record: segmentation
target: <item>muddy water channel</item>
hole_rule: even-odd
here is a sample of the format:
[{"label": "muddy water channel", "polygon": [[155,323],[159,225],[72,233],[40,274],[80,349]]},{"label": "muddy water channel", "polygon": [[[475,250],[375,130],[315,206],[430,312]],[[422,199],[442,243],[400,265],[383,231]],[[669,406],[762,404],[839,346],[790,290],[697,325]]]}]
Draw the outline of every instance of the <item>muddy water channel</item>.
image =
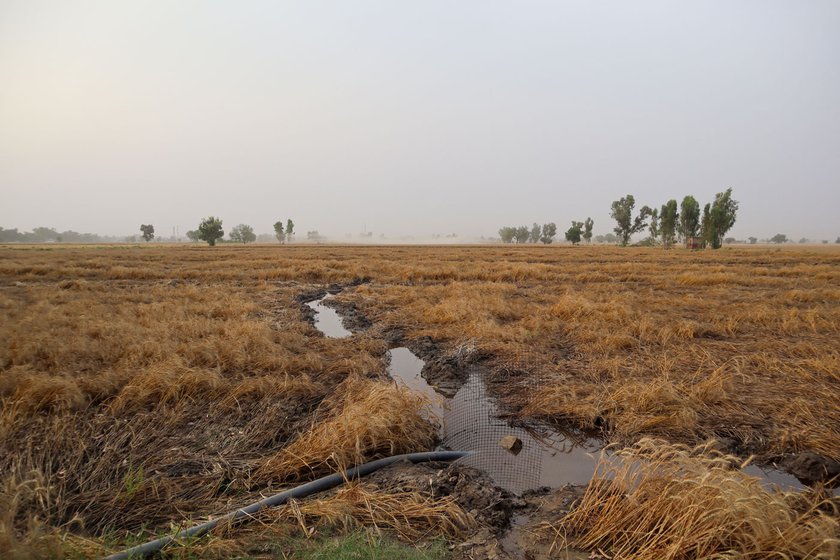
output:
[{"label": "muddy water channel", "polygon": [[[398,383],[426,397],[430,404],[428,408],[429,420],[438,425],[441,448],[474,451],[474,455],[461,462],[487,472],[500,487],[516,493],[541,487],[558,487],[568,484],[587,484],[593,473],[600,444],[595,440],[573,442],[559,434],[547,431],[541,433],[514,426],[499,418],[496,404],[488,394],[480,368],[470,372],[467,380],[452,398],[446,398],[429,385],[421,374],[425,362],[407,348],[400,347],[389,350],[389,375]],[[339,313],[322,302],[333,296],[329,295],[306,303],[315,312],[314,326],[328,338],[343,338],[353,334],[343,326]],[[511,436],[516,442],[513,449],[504,448],[501,443],[506,436]]]},{"label": "muddy water channel", "polygon": [[[474,452],[474,455],[459,461],[484,471],[501,487],[517,494],[542,487],[558,488],[567,484],[586,485],[592,477],[603,444],[599,439],[573,438],[547,428],[536,429],[517,426],[501,418],[495,400],[489,395],[483,379],[484,371],[481,367],[471,368],[465,382],[451,398],[444,397],[421,376],[425,362],[406,347],[396,347],[388,351],[389,364],[388,373],[394,381],[424,396],[430,403],[427,411],[428,419],[439,426],[440,448]],[[344,338],[353,334],[343,326],[339,313],[322,303],[333,296],[329,295],[306,303],[315,312],[314,326],[328,338]],[[746,473],[756,477],[768,488],[776,487],[786,490],[800,490],[806,486],[785,471],[751,465],[745,469]]]}]

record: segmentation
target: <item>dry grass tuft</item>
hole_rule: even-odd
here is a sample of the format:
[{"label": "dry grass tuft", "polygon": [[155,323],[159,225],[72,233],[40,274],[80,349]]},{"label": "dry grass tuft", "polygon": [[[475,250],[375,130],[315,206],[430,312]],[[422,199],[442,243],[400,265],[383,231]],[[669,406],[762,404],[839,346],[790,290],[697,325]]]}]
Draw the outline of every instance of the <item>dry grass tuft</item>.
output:
[{"label": "dry grass tuft", "polygon": [[423,539],[440,536],[455,538],[476,527],[476,522],[452,497],[432,498],[416,492],[388,492],[357,482],[351,482],[338,489],[336,493],[324,498],[290,503],[276,509],[265,512],[264,517],[269,521],[291,521],[299,524],[306,534],[310,534],[320,525],[339,526],[347,530],[363,527],[394,530],[401,538],[415,543]]},{"label": "dry grass tuft", "polygon": [[386,456],[428,449],[434,441],[434,428],[420,414],[427,401],[405,388],[393,384],[349,377],[325,403],[324,419],[314,424],[294,441],[274,455],[261,461],[254,474],[254,482],[281,482],[309,477],[333,470],[330,464],[357,465],[378,456]]},{"label": "dry grass tuft", "polygon": [[187,399],[197,399],[219,391],[224,385],[224,380],[217,371],[187,368],[173,359],[150,366],[130,379],[117,396],[110,402],[109,413],[118,414],[128,411],[136,412],[150,407],[171,405]]},{"label": "dry grass tuft", "polygon": [[580,504],[563,519],[550,526],[558,539],[588,550],[605,550],[611,557],[629,559],[780,558],[836,558],[840,551],[838,537],[840,528],[833,505],[816,492],[788,493],[767,491],[758,480],[733,467],[734,457],[722,455],[704,446],[692,448],[680,445],[670,445],[660,440],[644,439],[633,446],[602,458]]},{"label": "dry grass tuft", "polygon": [[15,410],[17,414],[28,415],[44,412],[74,411],[83,409],[88,403],[88,399],[76,380],[65,376],[58,376],[35,373],[27,366],[16,366],[6,371],[0,379],[0,397],[7,396],[6,408]]},{"label": "dry grass tuft", "polygon": [[575,379],[566,379],[561,382],[548,384],[531,394],[521,412],[524,416],[547,418],[560,418],[590,429],[600,424],[608,428],[615,439],[630,441],[637,435],[666,436],[682,441],[691,441],[702,437],[701,425],[708,423],[709,405],[727,401],[727,391],[733,387],[732,374],[726,367],[715,369],[708,377],[697,379],[681,379],[665,373],[650,379],[617,379],[597,386]]}]

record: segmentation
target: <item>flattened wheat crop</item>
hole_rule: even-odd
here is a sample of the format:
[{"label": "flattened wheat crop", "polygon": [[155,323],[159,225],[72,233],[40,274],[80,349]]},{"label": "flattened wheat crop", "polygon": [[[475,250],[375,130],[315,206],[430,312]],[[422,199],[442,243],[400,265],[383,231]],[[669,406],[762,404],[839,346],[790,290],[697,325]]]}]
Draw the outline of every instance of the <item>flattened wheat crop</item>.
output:
[{"label": "flattened wheat crop", "polygon": [[[656,248],[467,246],[463,247],[220,246],[56,247],[0,246],[0,548],[24,558],[108,550],[176,524],[228,511],[271,489],[322,474],[337,466],[398,452],[427,450],[435,432],[417,413],[424,403],[389,384],[383,359],[389,338],[431,349],[446,358],[467,347],[488,366],[490,389],[522,420],[596,431],[606,440],[630,447],[649,435],[672,445],[696,446],[712,438],[729,442],[737,454],[773,462],[806,451],[840,461],[840,250],[834,247],[730,248],[707,253]],[[351,306],[373,326],[346,339],[324,339],[307,320],[300,298],[336,284],[346,288],[335,299]],[[380,523],[398,512],[364,513],[356,504],[372,498],[360,491],[320,510],[302,506],[275,516],[278,524],[337,517]],[[450,537],[456,525],[427,518],[423,525]],[[586,526],[595,526],[596,508],[588,508]],[[399,506],[415,512],[423,497]]]},{"label": "flattened wheat crop", "polygon": [[758,480],[737,469],[738,460],[703,447],[692,448],[643,438],[638,443],[602,460],[579,506],[564,518],[546,528],[559,540],[590,550],[608,550],[615,558],[638,559],[784,558],[836,558],[839,551],[837,512],[832,504],[817,492],[787,493],[768,491]]}]

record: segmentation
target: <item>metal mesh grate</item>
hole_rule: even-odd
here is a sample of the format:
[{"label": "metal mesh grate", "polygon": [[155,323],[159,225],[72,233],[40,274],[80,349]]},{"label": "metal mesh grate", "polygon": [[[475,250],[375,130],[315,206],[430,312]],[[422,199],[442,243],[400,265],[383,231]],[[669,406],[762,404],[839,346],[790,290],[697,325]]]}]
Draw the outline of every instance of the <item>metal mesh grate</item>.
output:
[{"label": "metal mesh grate", "polygon": [[[588,482],[594,470],[595,461],[592,455],[600,446],[599,442],[552,431],[543,434],[506,422],[504,412],[490,395],[486,383],[492,383],[493,393],[504,395],[506,390],[534,391],[548,383],[559,381],[533,375],[538,371],[551,372],[553,368],[538,356],[527,354],[493,370],[492,379],[486,379],[487,372],[481,367],[473,366],[468,369],[468,380],[449,403],[444,415],[443,441],[446,448],[474,451],[475,455],[460,461],[466,464],[485,471],[502,487],[516,493],[544,486],[557,487],[567,483],[584,484]],[[520,438],[523,448],[516,454],[499,445],[502,438],[510,435]]]},{"label": "metal mesh grate", "polygon": [[[498,417],[499,411],[495,401],[489,396],[483,376],[485,372],[479,368],[471,367],[469,373],[468,380],[451,401],[445,413],[445,424],[444,443],[448,448],[475,451],[475,455],[463,460],[464,464],[483,470],[492,476],[500,486],[517,493],[540,486],[543,450],[525,429],[512,426]],[[519,438],[523,444],[522,449],[515,454],[499,445],[502,438],[511,435]],[[523,370],[516,368],[505,368],[509,373],[503,374],[507,379],[494,376],[494,383],[520,382],[515,372]]]}]

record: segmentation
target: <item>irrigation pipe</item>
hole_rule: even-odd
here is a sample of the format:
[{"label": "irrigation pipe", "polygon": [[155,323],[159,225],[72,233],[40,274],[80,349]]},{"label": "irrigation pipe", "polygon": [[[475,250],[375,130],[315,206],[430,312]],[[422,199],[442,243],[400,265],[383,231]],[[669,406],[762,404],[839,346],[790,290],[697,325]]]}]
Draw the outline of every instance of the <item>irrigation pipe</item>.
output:
[{"label": "irrigation pipe", "polygon": [[452,461],[470,455],[470,452],[450,451],[433,451],[392,456],[366,463],[343,472],[335,473],[282,492],[191,528],[133,547],[107,557],[103,560],[119,560],[143,558],[160,550],[167,545],[178,539],[202,536],[222,522],[233,522],[253,515],[262,509],[282,504],[291,499],[302,498],[312,494],[330,489],[350,480],[362,477],[382,468],[401,461],[416,463],[439,461]]}]

